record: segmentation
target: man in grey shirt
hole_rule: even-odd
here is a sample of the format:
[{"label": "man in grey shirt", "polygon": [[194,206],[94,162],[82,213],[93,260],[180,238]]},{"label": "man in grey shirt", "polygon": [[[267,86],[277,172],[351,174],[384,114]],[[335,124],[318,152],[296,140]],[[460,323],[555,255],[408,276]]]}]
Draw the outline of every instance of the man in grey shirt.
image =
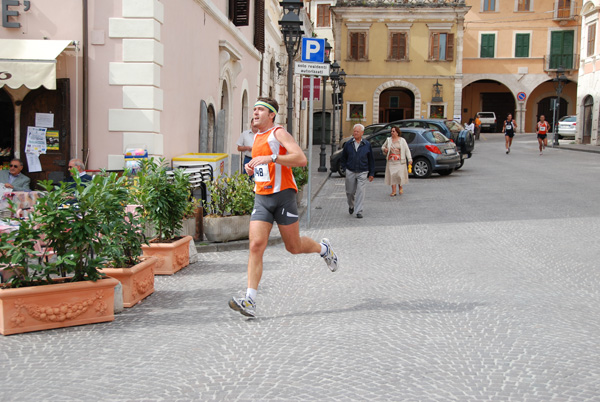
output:
[{"label": "man in grey shirt", "polygon": [[9,170],[0,170],[0,183],[4,184],[4,187],[13,191],[31,191],[30,186],[30,178],[21,173],[24,166],[21,160],[17,158],[13,158],[10,162],[10,166]]}]

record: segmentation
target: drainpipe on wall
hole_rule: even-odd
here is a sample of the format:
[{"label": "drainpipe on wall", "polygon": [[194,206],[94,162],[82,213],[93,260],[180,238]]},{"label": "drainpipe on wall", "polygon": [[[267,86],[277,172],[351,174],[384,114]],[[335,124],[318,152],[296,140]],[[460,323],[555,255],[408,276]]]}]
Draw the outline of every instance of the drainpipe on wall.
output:
[{"label": "drainpipe on wall", "polygon": [[82,23],[83,28],[82,37],[82,55],[83,59],[82,63],[83,67],[83,84],[82,93],[83,97],[82,102],[82,122],[83,128],[82,132],[83,140],[83,162],[87,168],[87,164],[89,155],[88,142],[88,61],[87,57],[88,41],[88,0],[83,0]]}]

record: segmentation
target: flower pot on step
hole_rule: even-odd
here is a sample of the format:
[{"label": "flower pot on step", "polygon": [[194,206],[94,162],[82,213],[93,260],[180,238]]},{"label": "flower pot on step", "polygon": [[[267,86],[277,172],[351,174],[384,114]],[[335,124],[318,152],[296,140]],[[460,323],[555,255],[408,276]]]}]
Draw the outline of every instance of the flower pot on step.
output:
[{"label": "flower pot on step", "polygon": [[208,216],[204,217],[203,227],[205,236],[209,241],[222,242],[245,239],[249,239],[249,231],[250,215],[215,217]]},{"label": "flower pot on step", "polygon": [[118,282],[115,278],[105,278],[95,282],[85,281],[15,288],[0,289],[0,333],[6,335],[87,324],[114,321],[114,289]]},{"label": "flower pot on step", "polygon": [[157,261],[153,272],[158,275],[171,275],[178,271],[189,264],[189,242],[193,240],[191,236],[186,236],[171,243],[156,243],[150,242],[149,245],[142,245],[143,256],[153,256],[157,258]]},{"label": "flower pot on step", "polygon": [[154,292],[154,268],[157,262],[157,257],[145,257],[143,261],[133,267],[127,268],[104,268],[99,271],[108,276],[116,279],[122,284],[123,302],[123,307],[132,307],[145,298]]}]

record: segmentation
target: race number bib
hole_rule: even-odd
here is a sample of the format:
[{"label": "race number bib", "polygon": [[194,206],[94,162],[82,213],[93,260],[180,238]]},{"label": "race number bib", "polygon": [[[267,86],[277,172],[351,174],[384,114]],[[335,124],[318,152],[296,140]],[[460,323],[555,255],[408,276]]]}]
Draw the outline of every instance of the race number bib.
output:
[{"label": "race number bib", "polygon": [[507,130],[511,130],[512,129],[512,125],[511,124],[507,124],[506,127]]},{"label": "race number bib", "polygon": [[267,182],[271,181],[270,176],[268,164],[262,164],[260,165],[255,166],[254,171],[254,180],[257,182]]},{"label": "race number bib", "polygon": [[542,134],[546,134],[546,125],[540,125],[539,129],[539,133]]}]

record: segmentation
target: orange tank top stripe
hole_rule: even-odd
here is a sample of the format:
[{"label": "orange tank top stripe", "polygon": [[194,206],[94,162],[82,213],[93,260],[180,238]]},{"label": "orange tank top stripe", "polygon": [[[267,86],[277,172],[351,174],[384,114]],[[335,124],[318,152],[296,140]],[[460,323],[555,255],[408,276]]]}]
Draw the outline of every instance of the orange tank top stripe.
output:
[{"label": "orange tank top stripe", "polygon": [[[292,188],[297,192],[297,188],[291,168],[277,163],[270,163],[266,165],[260,165],[255,168],[255,187],[254,189],[256,194],[265,195],[273,194],[287,189]],[[282,126],[274,126],[265,132],[256,134],[252,148],[252,158],[259,156],[269,156],[273,154],[280,155],[285,155],[287,151],[276,138],[274,132]]]}]

